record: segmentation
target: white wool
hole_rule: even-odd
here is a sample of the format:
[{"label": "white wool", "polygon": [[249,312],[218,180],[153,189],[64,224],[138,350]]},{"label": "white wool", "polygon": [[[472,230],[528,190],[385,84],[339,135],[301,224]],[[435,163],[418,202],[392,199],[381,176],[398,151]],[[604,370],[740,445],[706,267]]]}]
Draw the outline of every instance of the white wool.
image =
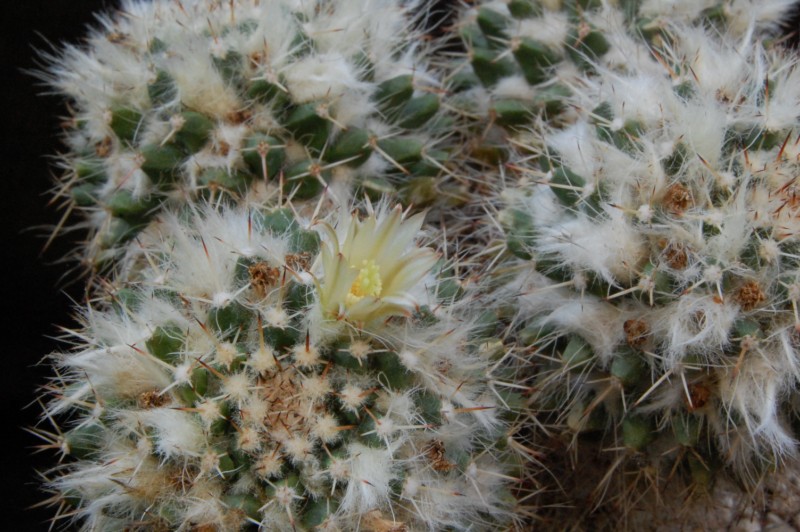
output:
[{"label": "white wool", "polygon": [[337,396],[343,405],[349,410],[356,413],[367,398],[368,394],[361,387],[351,384],[346,384],[339,392]]},{"label": "white wool", "polygon": [[289,316],[281,307],[268,307],[262,311],[262,316],[265,324],[271,327],[282,329],[286,328],[289,324]]},{"label": "white wool", "polygon": [[293,355],[296,364],[301,367],[306,367],[313,366],[321,362],[320,355],[318,350],[315,346],[310,344],[308,346],[304,343],[293,346],[291,351]]},{"label": "white wool", "polygon": [[228,397],[239,404],[239,405],[250,397],[250,376],[245,372],[239,372],[226,376],[223,382],[223,390]]},{"label": "white wool", "polygon": [[[338,99],[333,104],[332,109],[332,113],[335,117],[337,123],[349,127],[359,127],[366,128],[369,121],[369,117],[376,112],[376,106],[373,101],[366,97],[364,90],[348,90],[339,95]],[[344,169],[344,166],[338,166],[337,169]]]},{"label": "white wool", "polygon": [[794,60],[784,60],[777,63],[786,65],[779,72],[770,74],[770,81],[774,81],[774,86],[770,93],[769,98],[763,113],[764,127],[769,131],[779,131],[791,128],[795,128],[800,117],[800,69]]},{"label": "white wool", "polygon": [[729,0],[729,4],[726,10],[726,19],[731,30],[742,35],[754,25],[769,30],[774,30],[784,21],[792,8],[796,6],[796,2],[792,0]]},{"label": "white wool", "polygon": [[228,510],[221,502],[221,486],[209,480],[202,480],[193,482],[190,490],[185,497],[187,504],[185,511],[184,518],[185,522],[201,522],[217,529],[224,529],[226,524],[225,519],[225,515]]},{"label": "white wool", "polygon": [[793,343],[792,335],[797,334],[796,330],[796,326],[792,324],[782,328],[777,336],[777,340],[771,348],[771,359],[775,366],[779,371],[787,376],[791,376],[796,382],[800,380],[800,358],[798,358],[797,351]]},{"label": "white wool", "polygon": [[325,414],[323,415],[319,415],[314,418],[312,430],[312,435],[327,444],[330,444],[336,441],[339,437],[341,433],[338,429],[339,425],[339,421],[331,414]]},{"label": "white wool", "polygon": [[371,448],[356,442],[348,446],[347,451],[349,459],[350,473],[350,480],[342,497],[339,512],[344,514],[357,513],[364,513],[377,507],[384,507],[388,502],[391,490],[390,483],[396,479],[395,467],[391,449],[382,448]]},{"label": "white wool", "polygon": [[312,102],[320,99],[335,100],[346,92],[363,89],[365,85],[357,79],[357,73],[353,69],[350,61],[339,53],[332,52],[327,54],[313,55],[289,65],[282,72],[285,77],[287,86],[294,100],[300,103]]},{"label": "white wool", "polygon": [[662,68],[653,57],[649,46],[628,30],[622,10],[606,6],[599,11],[590,13],[588,17],[590,23],[603,33],[610,46],[608,52],[601,57],[599,65],[601,73],[606,70],[619,73],[638,73],[655,77],[663,77],[665,74]]},{"label": "white wool", "polygon": [[674,23],[696,23],[701,17],[704,10],[715,7],[721,3],[726,21],[725,30],[728,35],[739,36],[749,34],[753,29],[770,31],[776,28],[795,4],[792,0],[728,0],[721,2],[714,0],[645,0],[639,10],[639,17],[662,19]]},{"label": "white wool", "polygon": [[[525,198],[521,207],[532,218],[534,227],[542,227],[548,225],[560,223],[568,218],[570,214],[552,191],[550,187],[546,185],[540,185],[530,197]],[[520,193],[515,190],[508,190],[509,194]]]},{"label": "white wool", "polygon": [[118,190],[123,190],[130,191],[135,198],[142,198],[148,196],[152,191],[152,185],[150,179],[140,168],[143,161],[140,155],[128,152],[114,152],[107,160],[107,169],[109,180],[103,184],[104,190],[100,193],[104,196],[108,197]]},{"label": "white wool", "polygon": [[169,257],[171,265],[166,267],[171,284],[187,297],[199,298],[211,301],[215,294],[223,292],[230,293],[234,291],[231,282],[236,261],[236,256],[226,250],[214,239],[190,233],[176,217],[167,216],[163,225],[165,236],[164,247],[171,248],[172,252]]},{"label": "white wool", "polygon": [[[212,168],[223,168],[229,173],[233,172],[240,163],[242,154],[241,150],[244,137],[250,133],[249,128],[245,125],[234,125],[219,123],[211,133],[211,140],[204,149],[198,152],[188,159],[185,165],[187,173],[194,174],[201,170]],[[194,176],[195,183],[198,176]]]},{"label": "white wool", "polygon": [[294,436],[281,442],[282,448],[295,463],[298,463],[310,460],[314,460],[314,456],[312,453],[314,445],[310,439],[304,436]]},{"label": "white wool", "polygon": [[402,421],[405,424],[413,423],[417,414],[417,410],[413,400],[409,393],[400,393],[389,390],[386,390],[378,395],[376,402],[376,407],[381,411],[386,412],[386,417],[392,417]]},{"label": "white wool", "polygon": [[251,353],[247,363],[255,372],[259,374],[277,367],[276,356],[273,350],[266,344],[260,346]]},{"label": "white wool", "polygon": [[789,383],[774,367],[757,352],[752,352],[740,369],[738,376],[730,373],[720,379],[719,388],[720,399],[727,409],[739,415],[744,425],[737,428],[744,431],[755,441],[763,442],[779,456],[795,455],[797,442],[793,437],[790,430],[779,416],[778,409],[785,388]]},{"label": "white wool", "polygon": [[207,442],[201,426],[197,422],[195,416],[191,413],[168,408],[157,408],[148,410],[129,413],[135,420],[145,426],[153,428],[156,434],[156,451],[167,459],[172,459],[178,457],[193,457],[201,455]]},{"label": "white wool", "polygon": [[521,76],[507,76],[500,80],[492,90],[493,96],[500,99],[516,99],[529,101],[533,100],[536,94],[536,90]]},{"label": "white wool", "polygon": [[152,334],[152,330],[147,324],[134,320],[127,316],[120,316],[114,313],[93,313],[88,316],[88,325],[94,337],[93,343],[63,360],[65,366],[79,371],[87,377],[95,393],[102,397],[134,397],[141,393],[165,388],[170,382],[169,373],[163,364],[147,354],[137,351],[134,347],[144,350],[144,343]]},{"label": "white wool", "polygon": [[626,76],[622,76],[609,73],[610,78],[602,89],[612,104],[614,116],[641,123],[645,128],[657,127],[660,121],[664,120],[664,115],[670,113],[677,104],[677,97],[670,81],[666,76],[656,76],[645,74]]},{"label": "white wool", "polygon": [[725,218],[718,226],[719,234],[707,240],[705,253],[709,256],[714,258],[720,264],[724,265],[736,263],[747,243],[752,230],[750,219],[753,204],[749,202],[750,199],[746,193],[745,187],[748,182],[740,183],[739,192],[730,200]]},{"label": "white wool", "polygon": [[208,207],[195,214],[191,220],[191,226],[172,215],[165,215],[162,229],[163,247],[169,249],[170,264],[165,266],[171,284],[187,296],[209,301],[225,304],[238,292],[233,284],[234,278],[233,272],[240,256],[265,258],[274,266],[282,265],[287,248],[284,239],[264,232],[247,209],[216,211]]},{"label": "white wool", "polygon": [[300,396],[313,403],[321,400],[332,391],[330,380],[325,376],[321,375],[317,376],[313,375],[302,379]]},{"label": "white wool", "polygon": [[[106,460],[102,463],[83,462],[80,467],[76,467],[69,475],[62,476],[54,480],[53,485],[58,489],[78,494],[87,502],[84,512],[88,522],[94,519],[101,519],[108,509],[131,507],[136,505],[135,492],[144,496],[157,497],[163,495],[166,485],[158,460],[149,455],[143,455],[127,440],[119,439],[112,443],[105,456]],[[126,483],[117,482],[121,478],[126,478]],[[137,471],[137,475],[131,476],[130,471]]]},{"label": "white wool", "polygon": [[[693,102],[678,106],[674,110],[674,117],[671,122],[670,127],[674,140],[680,139],[700,156],[713,168],[719,165],[727,122],[724,112],[710,98],[702,102]],[[689,161],[699,168],[701,163],[699,161]]]},{"label": "white wool", "polygon": [[539,42],[556,50],[560,50],[564,43],[570,30],[570,25],[567,14],[559,11],[546,11],[539,17],[535,17],[521,20],[516,23],[514,28],[515,32],[514,36],[529,38]]},{"label": "white wool", "polygon": [[551,227],[543,228],[536,244],[536,250],[546,256],[550,255],[555,256],[565,265],[576,271],[586,270],[597,272],[603,279],[612,284],[627,284],[637,277],[638,271],[648,254],[642,234],[619,213],[614,213],[610,219],[600,220],[583,215]]},{"label": "white wool", "polygon": [[212,62],[211,54],[206,53],[197,53],[198,50],[206,50],[210,42],[199,35],[171,43],[170,52],[166,60],[166,67],[175,81],[182,103],[192,109],[216,118],[224,118],[238,110],[241,106],[234,89],[226,84],[219,72]]},{"label": "white wool", "polygon": [[583,176],[589,185],[595,172],[597,157],[595,153],[594,127],[585,121],[581,121],[562,130],[551,132],[548,136],[548,145],[558,153],[562,160],[564,165],[577,174]]},{"label": "white wool", "polygon": [[[457,431],[464,430],[473,432],[481,428],[489,433],[494,433],[502,425],[502,421],[498,416],[498,406],[496,397],[491,392],[460,382],[447,380],[440,386],[440,391],[451,400],[442,401],[440,411],[444,419],[448,421],[448,428]],[[433,388],[431,381],[428,386]]]},{"label": "white wool", "polygon": [[[624,321],[622,314],[614,307],[599,301],[591,296],[584,296],[583,300],[572,297],[561,300],[557,298],[562,303],[540,320],[541,324],[557,326],[567,332],[572,332],[579,335],[590,344],[595,353],[605,361],[610,360],[624,336],[624,330],[622,325]],[[542,298],[527,297],[527,302]]]},{"label": "white wool", "polygon": [[97,109],[115,104],[124,99],[129,106],[140,109],[149,101],[147,87],[152,75],[149,65],[128,49],[112,44],[104,35],[94,34],[91,39],[94,53],[88,54],[81,48],[74,46],[67,47],[62,58],[54,63],[53,80],[59,89],[87,103],[90,108]]},{"label": "white wool", "polygon": [[[340,0],[315,13],[304,26],[307,33],[315,39],[321,49],[325,51],[334,50],[348,56],[352,56],[365,51],[372,60],[379,61],[390,56],[398,42],[398,36],[407,32],[409,24],[406,11],[414,9],[416,2],[408,2],[401,6],[395,2],[386,0]],[[304,7],[308,9],[314,4],[306,2]]]},{"label": "white wool", "polygon": [[711,39],[704,29],[697,27],[684,27],[676,30],[679,36],[680,54],[691,68],[691,77],[686,77],[695,81],[705,96],[711,99],[720,96],[725,96],[731,101],[737,101],[748,80],[751,69],[748,63],[748,56],[753,45],[750,39],[745,39],[739,48],[735,47],[731,41]]},{"label": "white wool", "polygon": [[[414,464],[415,468],[412,473],[407,474],[403,487],[402,497],[412,503],[417,513],[418,518],[424,522],[429,530],[440,530],[450,528],[459,528],[465,520],[476,526],[491,526],[492,520],[486,520],[486,512],[500,517],[507,509],[500,499],[505,481],[502,473],[489,464],[493,461],[489,459],[468,464],[463,474],[444,476],[435,474],[426,464]],[[451,493],[458,493],[459,497],[453,497]]]},{"label": "white wool", "polygon": [[608,203],[616,205],[633,206],[652,199],[653,188],[664,181],[664,173],[652,146],[646,139],[640,139],[642,146],[642,151],[632,155],[608,144],[595,142],[596,164],[598,172],[602,172],[602,181],[598,181],[602,191],[604,200]]},{"label": "white wool", "polygon": [[124,345],[97,349],[88,349],[75,354],[64,361],[65,366],[83,373],[91,383],[91,387],[82,392],[101,397],[135,397],[142,393],[162,389],[169,385],[169,379],[166,371],[155,362],[136,352],[133,348]]},{"label": "white wool", "polygon": [[413,371],[417,371],[420,367],[420,361],[419,357],[415,352],[407,350],[402,350],[398,355],[400,361],[408,370]]},{"label": "white wool", "polygon": [[218,402],[208,399],[210,400],[205,400],[196,404],[197,412],[206,429],[209,429],[212,424],[222,418],[221,410]]},{"label": "white wool", "polygon": [[709,293],[699,289],[678,297],[677,302],[661,309],[650,322],[655,336],[665,338],[665,346],[668,367],[672,367],[679,363],[688,354],[702,355],[709,363],[719,356],[730,343],[730,332],[739,313],[739,306],[732,301],[717,302],[715,292]]},{"label": "white wool", "polygon": [[645,0],[643,1],[638,14],[643,17],[669,16],[671,18],[679,17],[688,21],[698,18],[702,11],[717,4],[716,0]]}]

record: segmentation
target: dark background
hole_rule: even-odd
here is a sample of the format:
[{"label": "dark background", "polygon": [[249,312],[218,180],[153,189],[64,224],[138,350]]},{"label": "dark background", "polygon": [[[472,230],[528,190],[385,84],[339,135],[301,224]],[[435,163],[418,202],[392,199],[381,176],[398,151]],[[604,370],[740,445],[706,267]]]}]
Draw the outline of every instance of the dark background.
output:
[{"label": "dark background", "polygon": [[2,126],[0,165],[0,230],[0,321],[2,328],[0,350],[0,403],[2,407],[0,425],[0,484],[3,520],[0,529],[28,531],[47,530],[53,509],[26,509],[44,498],[34,470],[44,470],[56,460],[51,452],[31,455],[38,440],[22,429],[35,424],[40,410],[37,405],[28,406],[37,396],[37,387],[45,383],[50,370],[36,364],[47,354],[59,348],[53,337],[59,334],[56,325],[73,325],[71,298],[81,301],[82,285],[74,274],[64,275],[71,265],[53,264],[61,257],[69,253],[75,244],[68,238],[58,238],[47,252],[41,253],[48,233],[44,226],[57,224],[60,214],[54,207],[47,208],[49,190],[53,182],[51,162],[47,157],[60,151],[59,118],[65,114],[61,98],[42,95],[46,88],[26,71],[42,68],[36,52],[64,42],[78,43],[96,11],[118,5],[114,0],[17,0],[3,3],[0,53],[3,77],[0,83]]},{"label": "dark background", "polygon": [[[59,138],[59,118],[64,115],[64,103],[59,97],[45,95],[46,88],[27,71],[42,69],[35,50],[48,50],[63,43],[79,43],[97,11],[112,9],[120,3],[114,0],[18,0],[5,3],[2,10],[0,55],[3,75],[0,85],[2,126],[0,162],[0,255],[0,323],[2,327],[0,349],[0,400],[3,416],[0,420],[0,497],[3,519],[0,528],[27,531],[47,530],[53,508],[27,509],[44,499],[35,472],[51,466],[55,459],[52,452],[33,454],[34,447],[40,442],[22,429],[36,423],[40,409],[35,403],[37,388],[46,382],[50,369],[37,364],[43,356],[61,348],[54,338],[59,334],[57,326],[74,325],[72,300],[82,302],[83,283],[76,274],[68,272],[74,264],[57,264],[58,259],[72,251],[76,244],[69,236],[60,236],[46,252],[42,252],[48,230],[43,227],[58,223],[60,212],[47,206],[54,170],[48,157],[62,148]],[[800,19],[796,15],[787,24],[787,33],[798,30]],[[456,0],[440,0],[434,3],[443,10]]]}]

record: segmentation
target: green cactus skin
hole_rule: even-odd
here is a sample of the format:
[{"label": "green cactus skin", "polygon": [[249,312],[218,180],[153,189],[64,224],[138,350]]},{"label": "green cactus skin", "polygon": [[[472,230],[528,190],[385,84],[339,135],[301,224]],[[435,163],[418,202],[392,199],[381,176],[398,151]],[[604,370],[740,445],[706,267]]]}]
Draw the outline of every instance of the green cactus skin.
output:
[{"label": "green cactus skin", "polygon": [[639,54],[649,55],[648,46],[668,46],[670,42],[670,25],[685,24],[714,28],[713,31],[738,37],[746,34],[751,24],[765,35],[775,28],[790,7],[790,2],[783,0],[771,2],[702,1],[693,3],[663,1],[611,0],[607,2],[560,0],[548,1],[482,1],[463,11],[456,27],[458,45],[464,50],[464,59],[449,66],[448,86],[455,95],[446,102],[461,114],[464,144],[474,145],[469,154],[479,163],[486,162],[487,152],[506,161],[514,150],[505,137],[524,143],[527,132],[543,122],[553,126],[567,126],[576,120],[575,109],[568,104],[571,94],[581,86],[584,76],[591,77],[597,69],[611,69],[624,72],[629,59]]},{"label": "green cactus skin", "polygon": [[[786,218],[782,175],[793,175],[797,160],[790,145],[797,135],[793,80],[797,74],[779,75],[792,61],[785,52],[749,35],[743,46],[731,6],[725,3],[725,16],[710,29],[708,12],[679,20],[663,16],[658,36],[636,32],[639,15],[583,10],[581,16],[601,28],[606,20],[627,20],[616,32],[605,33],[609,43],[635,38],[648,57],[614,65],[612,48],[601,46],[576,56],[579,46],[572,46],[561,59],[575,63],[573,84],[582,89],[562,98],[562,109],[572,109],[569,120],[548,116],[504,125],[524,125],[514,140],[518,150],[509,166],[520,179],[500,194],[506,207],[498,216],[509,257],[526,265],[524,276],[509,282],[519,299],[519,343],[536,353],[534,409],[543,428],[575,448],[579,484],[584,471],[600,485],[590,488],[573,487],[572,501],[601,498],[630,509],[609,520],[610,526],[629,526],[642,516],[643,508],[628,495],[659,501],[672,489],[694,490],[715,497],[730,489],[731,478],[753,489],[797,452],[792,420],[796,419],[794,347],[796,261],[787,250],[795,248],[794,222]],[[607,510],[598,500],[574,517],[578,523],[592,520]],[[481,6],[476,21],[492,49],[486,28],[494,27]],[[731,56],[745,53],[741,68],[732,68]],[[591,458],[602,449],[612,454],[606,461]],[[701,517],[686,511],[686,524]],[[554,456],[554,470],[563,467]]]},{"label": "green cactus skin", "polygon": [[[139,526],[159,530],[199,527],[315,530],[470,529],[491,530],[514,523],[515,473],[522,465],[506,430],[516,416],[510,405],[521,403],[515,394],[488,386],[499,381],[506,349],[481,350],[498,325],[459,314],[471,306],[468,294],[436,289],[431,269],[438,259],[431,250],[410,245],[422,217],[403,220],[400,209],[380,209],[363,219],[353,218],[349,226],[315,231],[306,230],[289,210],[205,210],[182,220],[172,217],[140,234],[143,252],[110,305],[87,314],[85,330],[76,334],[88,341],[60,361],[65,373],[57,382],[50,413],[71,419],[59,437],[67,460],[51,483],[59,498],[86,530]],[[439,297],[436,310],[415,298],[425,296],[427,284]],[[364,253],[360,274],[340,262]]]},{"label": "green cactus skin", "polygon": [[[382,179],[388,191],[401,198],[410,180],[443,174],[440,167],[423,164],[446,131],[439,84],[415,46],[416,24],[404,3],[386,0],[365,11],[358,2],[319,2],[313,6],[296,6],[291,2],[238,1],[223,9],[211,0],[182,7],[164,0],[155,2],[129,2],[124,9],[129,15],[101,19],[104,27],[90,36],[86,48],[68,48],[62,56],[53,58],[48,81],[69,98],[74,121],[65,134],[70,150],[60,162],[65,171],[61,194],[88,216],[91,232],[86,259],[101,270],[121,254],[123,246],[165,207],[200,198],[262,199],[275,195],[298,200],[316,198],[330,187],[343,185],[353,193],[372,189],[369,180]],[[128,194],[129,209],[120,214],[116,201],[117,192]],[[325,174],[298,172],[297,168],[321,167]],[[421,200],[429,204],[436,200],[436,194],[429,194]],[[119,231],[120,217],[130,230]]]},{"label": "green cactus skin", "polygon": [[[757,497],[741,490],[785,490],[782,514],[794,512],[791,468],[782,467],[795,456],[798,420],[796,198],[798,93],[796,62],[769,39],[790,1],[486,0],[464,9],[451,34],[429,46],[415,28],[429,6],[423,2],[332,0],[153,2],[129,0],[118,17],[104,17],[86,45],[51,58],[47,81],[71,100],[60,195],[87,217],[86,263],[112,277],[89,285],[90,301],[72,351],[54,356],[58,367],[43,418],[55,428],[32,430],[64,455],[47,482],[60,520],[85,530],[503,530],[754,525]],[[447,260],[414,243],[435,241]],[[464,54],[450,54],[455,39]]]}]

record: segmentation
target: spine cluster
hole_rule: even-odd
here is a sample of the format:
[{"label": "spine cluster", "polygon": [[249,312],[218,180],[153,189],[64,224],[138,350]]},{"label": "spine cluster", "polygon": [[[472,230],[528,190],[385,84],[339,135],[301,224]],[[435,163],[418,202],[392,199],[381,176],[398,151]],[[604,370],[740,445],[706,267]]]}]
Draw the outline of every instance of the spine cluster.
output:
[{"label": "spine cluster", "polygon": [[[793,5],[787,0],[513,0],[476,2],[428,37],[421,26],[433,18],[429,2],[326,0],[127,1],[118,15],[103,17],[85,45],[52,57],[47,80],[71,100],[59,197],[82,216],[88,244],[75,254],[96,273],[69,351],[51,356],[56,372],[37,434],[65,456],[47,483],[62,516],[86,530],[509,530],[647,526],[740,525],[757,486],[791,487],[800,425],[800,275],[799,258],[800,76],[796,54],[779,37],[779,26]],[[800,494],[790,490],[775,510],[792,527],[790,510]]]},{"label": "spine cluster", "polygon": [[[250,523],[266,529],[385,530],[463,528],[469,525],[487,529],[507,521],[515,500],[508,480],[519,464],[504,432],[513,417],[506,401],[514,397],[496,385],[499,352],[480,349],[492,327],[481,328],[458,309],[469,302],[437,299],[432,269],[438,259],[432,250],[413,245],[422,219],[404,219],[399,208],[374,210],[361,221],[357,215],[336,230],[319,221],[322,239],[287,210],[203,209],[183,220],[169,216],[142,236],[141,265],[109,295],[109,303],[87,313],[73,352],[59,358],[58,396],[48,409],[48,417],[68,412],[71,418],[59,438],[64,454],[81,459],[52,484],[66,497],[78,501],[86,529],[119,529],[133,523],[148,529],[210,528],[234,531]],[[351,260],[364,266],[360,271],[347,265]]]},{"label": "spine cluster", "polygon": [[125,245],[162,210],[201,200],[264,201],[274,195],[305,201],[341,184],[377,197],[386,192],[409,196],[437,172],[444,154],[436,148],[440,133],[440,81],[429,71],[409,11],[415,6],[392,1],[344,2],[239,1],[227,4],[208,0],[197,2],[127,2],[122,9],[127,15],[100,19],[101,29],[90,36],[87,47],[69,48],[53,61],[48,80],[71,100],[73,124],[66,137],[70,152],[60,161],[64,169],[63,192],[71,208],[86,212],[90,237],[83,258],[95,267],[108,269]]}]

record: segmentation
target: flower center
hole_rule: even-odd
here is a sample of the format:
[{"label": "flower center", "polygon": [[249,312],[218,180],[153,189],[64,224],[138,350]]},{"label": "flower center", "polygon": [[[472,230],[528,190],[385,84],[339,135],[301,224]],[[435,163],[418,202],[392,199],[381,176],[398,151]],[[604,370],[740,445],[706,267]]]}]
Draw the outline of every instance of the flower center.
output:
[{"label": "flower center", "polygon": [[352,305],[359,301],[366,296],[376,297],[380,296],[382,289],[382,280],[379,271],[379,266],[371,259],[369,260],[363,260],[358,275],[352,285],[346,299],[347,305]]}]

